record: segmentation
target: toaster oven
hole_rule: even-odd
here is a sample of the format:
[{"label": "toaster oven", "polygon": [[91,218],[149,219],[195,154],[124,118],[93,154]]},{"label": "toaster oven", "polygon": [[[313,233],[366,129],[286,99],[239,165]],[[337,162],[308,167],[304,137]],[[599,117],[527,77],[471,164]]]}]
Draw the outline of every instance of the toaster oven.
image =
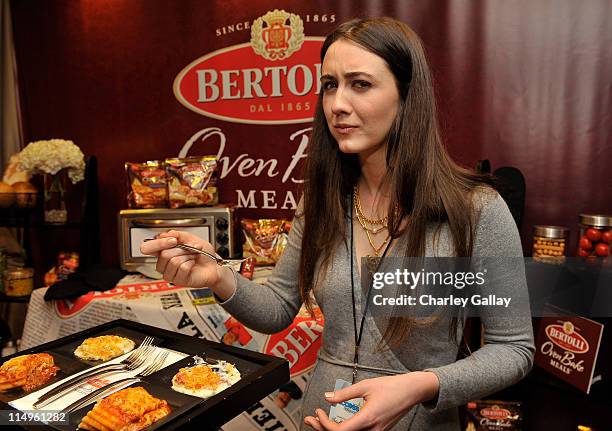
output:
[{"label": "toaster oven", "polygon": [[140,246],[144,239],[154,237],[158,234],[172,229],[186,231],[191,233],[211,243],[219,255],[224,258],[237,258],[241,251],[239,247],[236,214],[234,205],[219,205],[211,207],[206,207],[171,209],[136,209],[120,210],[118,217],[119,242],[120,250],[120,266],[127,271],[137,271],[145,265],[155,264],[156,257],[143,255],[140,251]]}]

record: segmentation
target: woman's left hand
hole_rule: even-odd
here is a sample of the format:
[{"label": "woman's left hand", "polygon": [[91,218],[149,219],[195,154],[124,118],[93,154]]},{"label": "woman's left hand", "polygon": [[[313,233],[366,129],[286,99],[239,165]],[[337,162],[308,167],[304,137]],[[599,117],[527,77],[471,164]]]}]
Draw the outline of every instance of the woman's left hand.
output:
[{"label": "woman's left hand", "polygon": [[416,404],[433,399],[437,395],[439,388],[439,382],[437,376],[430,372],[412,372],[406,374],[368,379],[364,380],[346,388],[333,392],[325,392],[325,398],[330,404],[334,404],[356,398],[363,398],[365,403],[361,410],[351,418],[339,424],[331,420],[322,409],[317,409],[314,416],[307,416],[303,422],[318,431],[388,430],[394,425]]}]

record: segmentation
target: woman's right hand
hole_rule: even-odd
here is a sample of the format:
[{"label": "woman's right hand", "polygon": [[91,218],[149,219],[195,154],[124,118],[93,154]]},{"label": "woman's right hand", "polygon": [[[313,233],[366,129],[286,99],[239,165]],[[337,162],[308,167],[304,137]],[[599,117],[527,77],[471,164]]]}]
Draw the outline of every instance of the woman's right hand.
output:
[{"label": "woman's right hand", "polygon": [[211,253],[216,254],[211,244],[194,235],[181,231],[172,230],[160,234],[153,240],[142,243],[140,248],[143,254],[157,256],[156,270],[163,275],[164,280],[178,285],[198,288],[203,287],[209,287],[223,300],[228,299],[233,293],[236,287],[233,273],[229,268],[220,266],[214,261],[208,257],[175,247],[177,243],[188,245]]}]

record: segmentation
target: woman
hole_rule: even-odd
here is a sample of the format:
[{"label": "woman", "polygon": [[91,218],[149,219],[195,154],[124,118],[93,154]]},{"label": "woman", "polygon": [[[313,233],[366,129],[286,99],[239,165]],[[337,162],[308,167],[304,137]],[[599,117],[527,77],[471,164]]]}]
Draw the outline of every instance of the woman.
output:
[{"label": "woman", "polygon": [[[144,254],[158,255],[157,268],[169,282],[196,287],[211,286],[226,310],[252,329],[272,333],[288,327],[304,302],[310,306],[313,293],[326,319],[319,359],[304,397],[305,424],[317,430],[391,429],[434,430],[458,429],[459,423],[456,407],[491,393],[520,380],[530,369],[533,358],[533,334],[529,318],[500,322],[483,315],[485,345],[465,359],[456,360],[462,329],[454,318],[438,318],[424,326],[404,317],[374,318],[362,309],[369,286],[361,286],[358,264],[364,256],[523,256],[517,231],[505,202],[475,175],[458,167],[449,159],[439,137],[431,78],[420,40],[405,24],[390,18],[350,20],[327,37],[322,48],[322,89],[316,112],[306,168],[303,200],[296,214],[286,250],[264,289],[203,257],[173,247],[179,242],[213,251],[210,244],[184,232],[171,231],[141,246]],[[359,397],[367,402],[359,413],[339,425],[328,419],[329,405]],[[525,290],[524,273],[519,272],[501,281],[510,289]],[[338,378],[354,385],[332,392]]]}]

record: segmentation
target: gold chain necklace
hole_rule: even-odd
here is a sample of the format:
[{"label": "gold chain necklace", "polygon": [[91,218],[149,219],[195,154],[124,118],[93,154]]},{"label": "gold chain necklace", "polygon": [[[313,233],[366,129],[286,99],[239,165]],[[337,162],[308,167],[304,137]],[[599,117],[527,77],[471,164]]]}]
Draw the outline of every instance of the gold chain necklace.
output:
[{"label": "gold chain necklace", "polygon": [[386,226],[388,221],[387,215],[380,219],[368,219],[363,212],[361,205],[358,188],[356,185],[354,188],[354,202],[357,215],[364,221],[370,224],[375,225],[379,225]]},{"label": "gold chain necklace", "polygon": [[[390,240],[390,235],[388,234],[380,246],[376,247],[372,238],[371,235],[375,235],[386,228],[388,218],[386,216],[381,219],[373,220],[366,218],[362,210],[359,195],[358,187],[355,187],[353,194],[353,202],[356,212],[356,217],[359,223],[364,230],[369,243],[374,251],[375,256],[379,257],[382,250]],[[368,223],[374,225],[378,225],[381,227],[375,228],[367,226]]]},{"label": "gold chain necklace", "polygon": [[[357,187],[355,187],[353,197],[354,206],[356,211],[356,215],[363,229],[372,234],[375,235],[377,234],[387,227],[388,222],[388,218],[386,216],[380,219],[368,219],[363,212],[361,205],[359,194]],[[371,227],[367,226],[367,224],[374,225]]]}]

